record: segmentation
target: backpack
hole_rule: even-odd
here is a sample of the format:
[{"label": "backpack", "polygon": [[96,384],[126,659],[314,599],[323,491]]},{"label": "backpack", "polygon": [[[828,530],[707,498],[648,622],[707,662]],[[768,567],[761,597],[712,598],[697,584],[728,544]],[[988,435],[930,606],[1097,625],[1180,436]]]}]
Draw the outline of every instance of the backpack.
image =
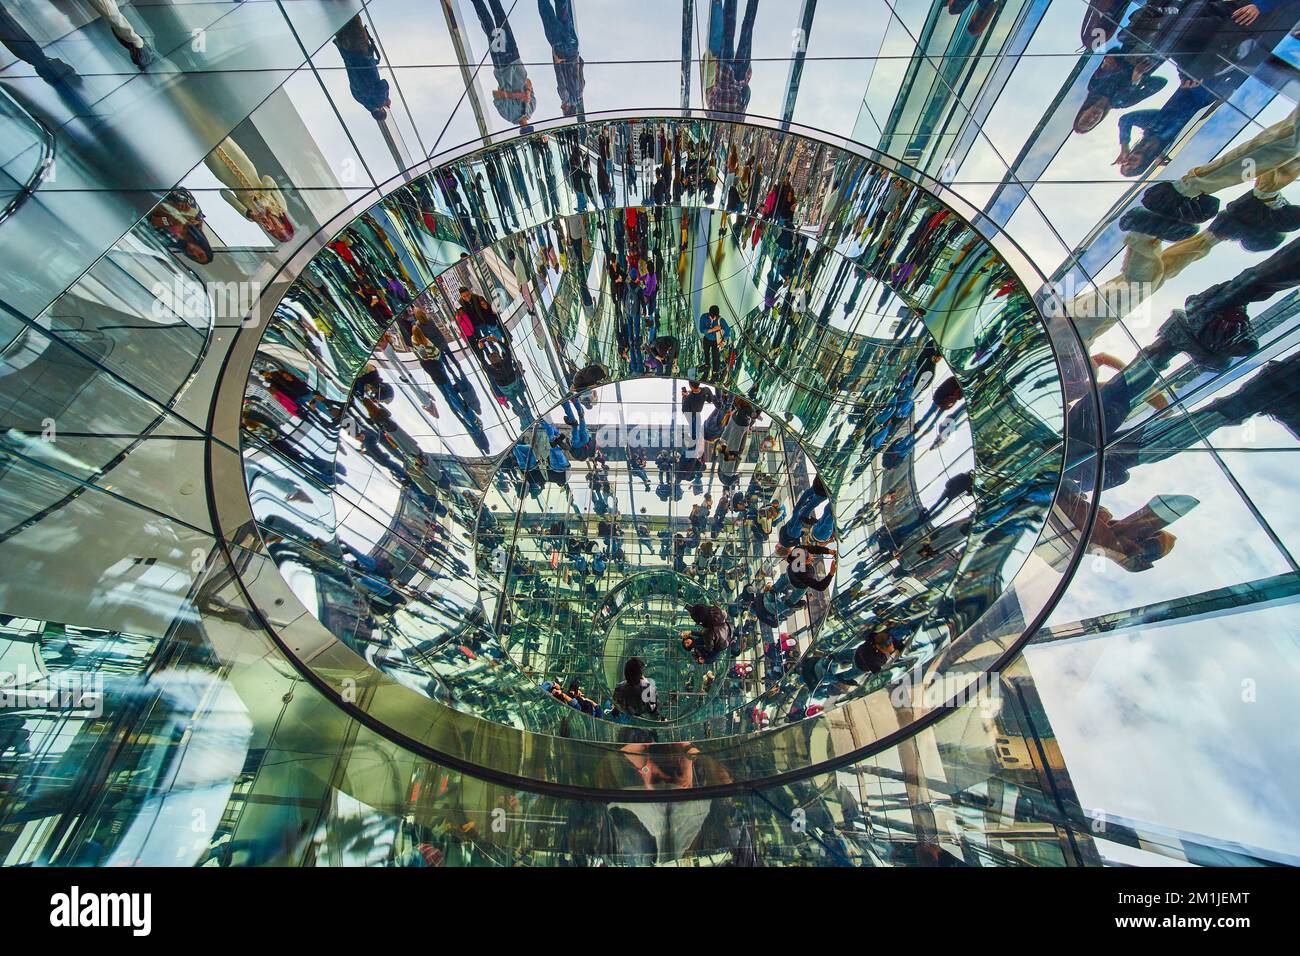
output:
[{"label": "backpack", "polygon": [[872,641],[867,640],[854,652],[854,663],[859,669],[873,673],[879,673],[888,661],[888,654],[878,649]]},{"label": "backpack", "polygon": [[709,646],[709,651],[718,652],[727,648],[731,642],[733,629],[729,622],[725,622],[715,627],[709,628],[705,635],[705,639]]},{"label": "backpack", "polygon": [[727,617],[722,608],[716,605],[695,604],[688,607],[688,611],[693,621],[707,629],[713,629],[727,625]]},{"label": "backpack", "polygon": [[648,712],[652,714],[657,713],[657,687],[655,681],[650,678],[643,677],[637,687],[630,687],[626,681],[620,682],[615,689],[616,703],[627,713],[637,716]]},{"label": "backpack", "polygon": [[422,361],[436,362],[440,360],[442,353],[438,346],[431,344],[413,345],[412,349],[418,359]]},{"label": "backpack", "polygon": [[461,309],[456,314],[456,318],[459,328],[466,339],[470,339],[474,334],[474,327],[467,311]]},{"label": "backpack", "polygon": [[607,380],[610,372],[602,365],[597,363],[587,366],[575,373],[572,382],[573,391],[581,391],[589,389]]}]

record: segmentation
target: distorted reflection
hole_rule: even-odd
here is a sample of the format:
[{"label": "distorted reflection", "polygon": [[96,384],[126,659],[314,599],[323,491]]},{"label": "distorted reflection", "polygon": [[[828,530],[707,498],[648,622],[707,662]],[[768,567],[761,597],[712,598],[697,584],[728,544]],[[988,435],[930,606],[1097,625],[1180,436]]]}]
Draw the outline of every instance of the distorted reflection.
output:
[{"label": "distorted reflection", "polygon": [[[17,0],[0,5],[0,236],[7,264],[0,325],[0,863],[27,865],[1051,865],[1112,862],[1290,863],[1300,860],[1289,715],[1300,526],[1294,510],[1300,257],[1297,0],[941,0],[624,4],[302,0],[288,4]],[[790,782],[824,759],[842,767]]]},{"label": "distorted reflection", "polygon": [[[549,725],[570,736],[601,733],[572,714],[678,728],[708,724],[725,733],[813,715],[927,660],[977,621],[1015,577],[1043,526],[1059,474],[1060,392],[1052,352],[1029,298],[987,243],[952,211],[887,169],[795,136],[727,124],[654,120],[597,124],[533,136],[443,167],[391,194],[332,239],[278,306],[255,363],[245,408],[246,457],[255,513],[296,593],[338,637],[403,684],[463,708]],[[618,684],[653,689],[654,700],[618,706]],[[483,705],[509,686],[519,697]]]}]

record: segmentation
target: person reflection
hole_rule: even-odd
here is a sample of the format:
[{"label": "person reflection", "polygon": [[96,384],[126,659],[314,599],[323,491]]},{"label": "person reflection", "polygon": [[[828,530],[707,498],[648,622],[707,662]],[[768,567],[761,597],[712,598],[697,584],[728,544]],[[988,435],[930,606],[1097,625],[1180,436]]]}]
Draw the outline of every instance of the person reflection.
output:
[{"label": "person reflection", "polygon": [[480,342],[480,350],[486,373],[499,397],[518,415],[522,427],[527,427],[533,422],[534,417],[526,396],[522,373],[518,364],[504,343],[494,337],[488,336]]},{"label": "person reflection", "polygon": [[268,174],[261,174],[249,156],[232,137],[227,137],[204,158],[204,163],[216,178],[226,187],[221,190],[222,198],[240,214],[260,227],[267,237],[278,243],[288,242],[295,234],[295,227],[288,214],[284,197],[275,179]]},{"label": "person reflection", "polygon": [[713,72],[711,81],[706,78],[705,99],[711,115],[745,114],[750,99],[751,57],[753,34],[759,0],[747,0],[745,13],[740,28],[739,38],[736,34],[736,9],[738,0],[710,0],[708,51],[712,59]]},{"label": "person reflection", "polygon": [[546,37],[551,46],[558,94],[560,98],[562,111],[565,116],[577,116],[582,121],[582,100],[584,85],[583,69],[584,63],[579,53],[579,43],[574,22],[572,0],[538,0],[538,8]]},{"label": "person reflection", "polygon": [[[996,17],[1003,5],[1004,0],[974,0],[974,10],[966,22],[965,31],[969,36],[978,36],[984,33]],[[961,16],[971,4],[973,0],[947,0],[947,11],[954,16]]]},{"label": "person reflection", "polygon": [[79,83],[80,79],[73,67],[61,59],[47,56],[42,47],[12,15],[4,6],[0,4],[0,42],[18,59],[32,66],[40,78],[52,86],[75,82]]},{"label": "person reflection", "polygon": [[[737,810],[729,801],[720,799],[666,803],[629,802],[592,805],[588,812],[595,817],[581,827],[592,855],[630,864],[667,863],[703,852],[729,851],[733,865],[752,860],[752,846],[747,828],[737,818]],[[656,743],[630,742],[606,758],[597,769],[597,785],[603,788],[655,790],[726,785],[732,779],[723,766],[688,743]]]},{"label": "person reflection", "polygon": [[210,264],[213,260],[213,250],[204,230],[204,214],[191,192],[178,186],[153,208],[147,216],[147,221],[165,248],[174,255],[183,256],[198,264]]},{"label": "person reflection", "polygon": [[[1295,110],[1291,116],[1210,163],[1191,170],[1177,181],[1157,183],[1146,190],[1139,205],[1125,212],[1118,224],[1126,233],[1121,275],[1067,302],[1065,308],[1087,342],[1095,340],[1181,272],[1210,253],[1222,241],[1237,241],[1248,252],[1263,252],[1280,246],[1288,234],[1300,229],[1300,210],[1287,202],[1280,192],[1300,174]],[[1214,193],[1240,184],[1240,170],[1255,169],[1254,188],[1221,208]],[[1203,231],[1198,227],[1207,220],[1209,224]]]},{"label": "person reflection", "polygon": [[645,675],[644,662],[633,656],[624,665],[624,680],[614,687],[613,697],[615,705],[622,714],[653,719],[657,718],[659,711],[656,682]]},{"label": "person reflection", "polygon": [[527,131],[530,120],[536,109],[536,100],[532,83],[522,62],[513,31],[499,0],[471,0],[487,39],[497,87],[493,92],[493,104],[504,120]]},{"label": "person reflection", "polygon": [[383,121],[391,105],[388,82],[381,77],[379,70],[380,57],[376,46],[359,13],[347,23],[335,36],[333,41],[340,54],[347,72],[350,92],[355,101],[367,109],[376,120]]}]

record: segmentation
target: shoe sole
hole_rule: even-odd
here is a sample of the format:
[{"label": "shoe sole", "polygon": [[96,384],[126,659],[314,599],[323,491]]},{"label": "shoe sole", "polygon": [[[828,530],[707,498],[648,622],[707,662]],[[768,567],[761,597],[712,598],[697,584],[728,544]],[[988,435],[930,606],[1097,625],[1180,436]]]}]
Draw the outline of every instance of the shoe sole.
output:
[{"label": "shoe sole", "polygon": [[[1210,220],[1219,213],[1219,202],[1211,196],[1213,210],[1201,217],[1185,218],[1174,215],[1167,210],[1155,208],[1150,201],[1154,191],[1156,196],[1165,195],[1171,192],[1177,194],[1173,186],[1167,183],[1160,183],[1146,191],[1143,195],[1141,201],[1143,207],[1150,212],[1163,217],[1172,221],[1193,225],[1201,224]],[[1157,189],[1158,186],[1164,186],[1168,189]]]},{"label": "shoe sole", "polygon": [[1125,213],[1118,221],[1120,229],[1126,232],[1134,232],[1170,242],[1175,242],[1190,238],[1198,232],[1197,226],[1177,220],[1145,208],[1134,208]]}]

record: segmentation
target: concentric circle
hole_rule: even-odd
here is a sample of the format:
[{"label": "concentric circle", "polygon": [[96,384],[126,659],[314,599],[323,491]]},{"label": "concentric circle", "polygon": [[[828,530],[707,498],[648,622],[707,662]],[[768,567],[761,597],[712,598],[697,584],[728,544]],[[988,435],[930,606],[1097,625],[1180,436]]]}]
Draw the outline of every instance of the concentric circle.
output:
[{"label": "concentric circle", "polygon": [[[897,163],[785,131],[727,123],[638,118],[552,133],[539,150],[527,137],[437,167],[389,194],[302,267],[259,343],[244,409],[245,471],[261,542],[250,552],[275,564],[288,591],[260,578],[253,599],[306,607],[285,647],[328,689],[363,680],[370,695],[341,701],[402,741],[454,763],[465,749],[457,717],[496,724],[512,750],[533,755],[499,770],[545,785],[600,758],[611,731],[557,703],[501,642],[510,603],[484,581],[481,516],[519,514],[494,502],[518,442],[545,409],[579,397],[574,381],[597,366],[623,382],[706,374],[755,406],[807,453],[834,498],[836,571],[821,629],[789,660],[779,627],[761,619],[753,649],[776,659],[753,708],[733,710],[702,706],[665,728],[680,740],[731,739],[708,748],[743,780],[796,772],[821,722],[799,719],[840,705],[856,751],[886,740],[926,714],[895,685],[927,670],[968,682],[1012,653],[1072,565],[1077,507],[1052,528],[1046,521],[1062,477],[1071,499],[1087,503],[1093,483],[1087,454],[1065,456],[1063,384],[1074,389],[1081,379],[1057,374],[1060,355],[1078,345],[1044,325],[1017,276],[950,195],[940,202]],[[680,205],[586,208],[573,187],[520,192],[471,231],[443,188],[449,180],[491,175],[517,151],[558,169],[598,128],[624,138],[646,123],[668,130],[697,161],[737,144],[780,161],[764,170],[776,189],[798,181],[818,199],[760,230],[716,195],[682,193]],[[752,731],[797,731],[778,765],[756,762],[744,742]],[[464,760],[494,774],[497,755],[478,753]],[[848,229],[869,241],[846,255]],[[868,640],[879,646],[877,662],[858,653]],[[647,297],[644,278],[653,271],[658,291]],[[1094,436],[1072,434],[1081,451]]]}]

